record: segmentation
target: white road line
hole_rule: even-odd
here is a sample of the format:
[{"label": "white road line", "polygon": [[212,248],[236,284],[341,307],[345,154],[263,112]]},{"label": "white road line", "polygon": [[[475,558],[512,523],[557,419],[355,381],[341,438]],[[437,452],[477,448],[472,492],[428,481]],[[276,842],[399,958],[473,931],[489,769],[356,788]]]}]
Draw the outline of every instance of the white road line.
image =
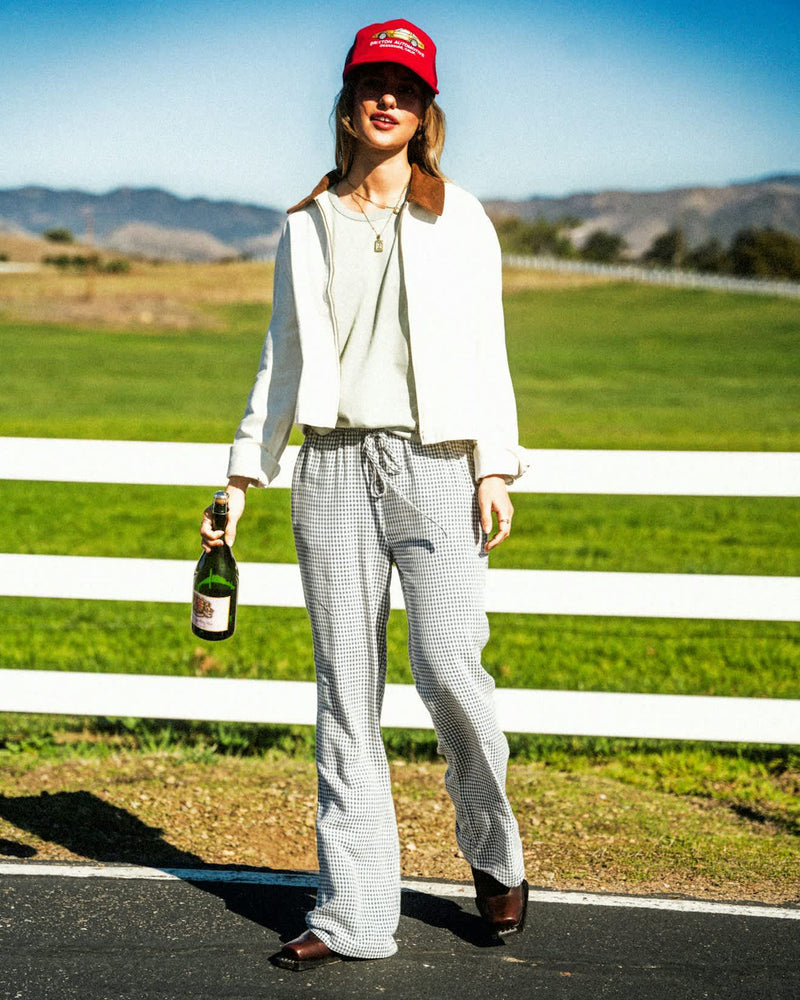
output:
[{"label": "white road line", "polygon": [[[300,888],[317,888],[317,873],[260,872],[247,870],[152,868],[142,866],[67,864],[30,862],[17,863],[0,863],[0,876],[64,877],[69,878],[110,878],[128,880],[182,881],[266,885]],[[684,899],[596,894],[574,891],[530,890],[530,901],[540,904],[555,904],[622,907],[676,911],[728,916],[800,920],[800,908],[740,904]],[[471,899],[474,895],[474,888],[468,884],[406,879],[401,882],[404,891],[438,896]]]}]

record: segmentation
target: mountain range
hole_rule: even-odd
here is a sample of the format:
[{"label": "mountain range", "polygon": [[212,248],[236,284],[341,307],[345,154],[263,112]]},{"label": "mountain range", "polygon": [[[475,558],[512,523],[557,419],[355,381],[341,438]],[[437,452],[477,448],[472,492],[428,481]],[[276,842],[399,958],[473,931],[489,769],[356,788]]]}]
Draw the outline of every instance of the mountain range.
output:
[{"label": "mountain range", "polygon": [[714,236],[727,245],[737,231],[746,228],[772,228],[800,237],[800,173],[778,175],[716,187],[700,186],[651,191],[610,190],[573,194],[560,198],[535,196],[523,201],[493,200],[484,201],[484,206],[491,217],[516,216],[530,221],[542,216],[549,221],[571,218],[582,220],[570,233],[574,243],[580,246],[592,231],[601,229],[622,235],[627,242],[629,255],[638,256],[649,247],[655,237],[674,227],[683,228],[689,246],[694,247]]},{"label": "mountain range", "polygon": [[[89,209],[98,246],[127,253],[167,259],[210,260],[242,255],[262,257],[273,254],[285,213],[271,207],[202,198],[184,199],[158,188],[119,188],[101,195],[75,190],[61,191],[39,186],[0,190],[0,229],[36,233],[55,228],[68,228],[78,237],[85,235]],[[595,229],[604,229],[624,236],[630,255],[640,255],[657,235],[675,226],[683,227],[690,247],[715,236],[726,244],[739,229],[771,227],[800,237],[800,173],[778,175],[716,187],[690,187],[651,191],[610,190],[572,194],[564,197],[535,196],[524,200],[489,199],[483,202],[491,217],[516,216],[530,221],[540,216],[551,221],[566,218],[582,220],[570,233],[577,246]]]},{"label": "mountain range", "polygon": [[274,252],[284,213],[269,207],[232,201],[216,201],[204,198],[181,198],[161,189],[119,188],[101,195],[78,190],[58,190],[37,186],[0,190],[0,228],[36,233],[55,228],[68,228],[79,238],[87,232],[87,214],[91,212],[95,241],[99,246],[128,253],[167,259],[210,260],[240,255],[267,256]]}]

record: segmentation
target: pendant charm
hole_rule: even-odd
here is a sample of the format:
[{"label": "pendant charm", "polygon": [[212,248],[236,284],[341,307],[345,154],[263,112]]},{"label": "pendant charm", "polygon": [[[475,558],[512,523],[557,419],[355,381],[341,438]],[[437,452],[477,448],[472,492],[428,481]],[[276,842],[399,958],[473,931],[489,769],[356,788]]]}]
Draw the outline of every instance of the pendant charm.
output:
[{"label": "pendant charm", "polygon": [[377,236],[374,242],[374,253],[382,253],[384,249],[384,245],[383,241],[380,236]]}]

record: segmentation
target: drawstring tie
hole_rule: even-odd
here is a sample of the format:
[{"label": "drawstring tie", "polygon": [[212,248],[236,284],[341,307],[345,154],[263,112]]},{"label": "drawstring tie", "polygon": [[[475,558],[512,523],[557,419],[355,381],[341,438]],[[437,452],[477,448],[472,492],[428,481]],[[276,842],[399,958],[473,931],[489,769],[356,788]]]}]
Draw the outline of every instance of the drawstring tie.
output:
[{"label": "drawstring tie", "polygon": [[400,467],[388,447],[388,435],[382,431],[371,431],[364,435],[362,450],[369,492],[375,500],[383,499],[387,489],[391,489],[400,500],[441,531],[447,538],[447,533],[442,525],[415,505],[391,482],[391,478],[400,471]]},{"label": "drawstring tie", "polygon": [[384,432],[367,433],[363,439],[362,452],[366,462],[367,480],[370,493],[374,499],[381,499],[384,495],[389,484],[386,477],[394,476],[401,470],[388,448]]}]

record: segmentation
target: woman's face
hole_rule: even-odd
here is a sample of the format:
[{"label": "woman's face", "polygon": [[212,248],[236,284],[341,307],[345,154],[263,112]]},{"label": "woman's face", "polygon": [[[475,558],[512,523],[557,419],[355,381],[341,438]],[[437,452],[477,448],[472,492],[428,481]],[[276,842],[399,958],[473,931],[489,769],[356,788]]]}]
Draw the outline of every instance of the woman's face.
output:
[{"label": "woman's face", "polygon": [[424,86],[414,73],[402,66],[391,63],[376,63],[365,67],[359,73],[355,86],[355,103],[351,121],[360,141],[373,149],[391,152],[404,148],[413,137],[425,113]]}]

